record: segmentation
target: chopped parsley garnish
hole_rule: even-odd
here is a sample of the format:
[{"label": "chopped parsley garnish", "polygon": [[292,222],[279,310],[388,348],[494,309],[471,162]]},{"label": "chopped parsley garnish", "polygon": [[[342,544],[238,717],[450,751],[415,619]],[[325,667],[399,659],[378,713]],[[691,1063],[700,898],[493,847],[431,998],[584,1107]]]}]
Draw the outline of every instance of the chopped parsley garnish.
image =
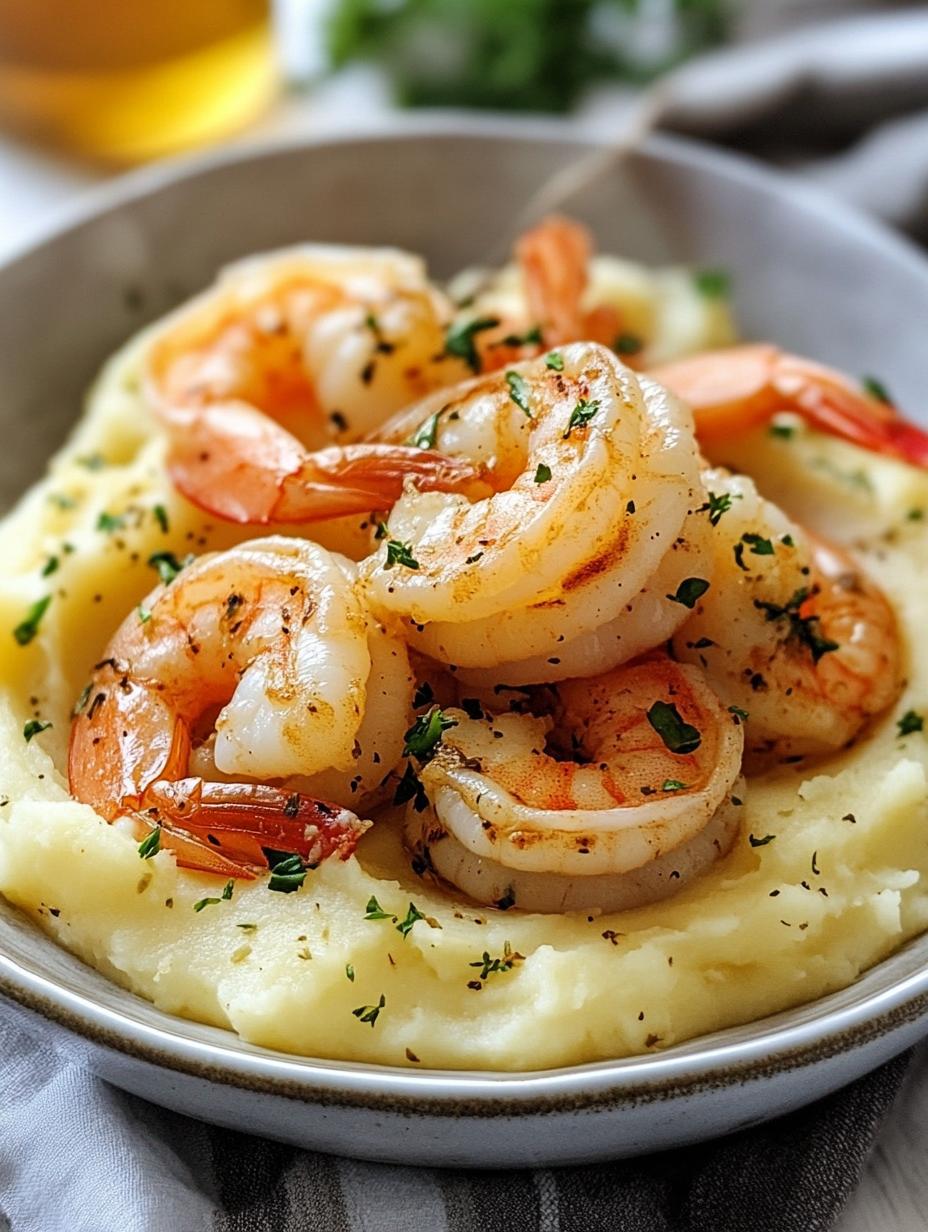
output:
[{"label": "chopped parsley garnish", "polygon": [[664,780],[661,789],[664,792],[674,792],[686,789],[687,784],[677,779],[668,779],[670,778]]},{"label": "chopped parsley garnish", "polygon": [[139,604],[137,610],[140,623],[144,624],[150,621],[152,614],[151,610],[145,608],[143,604]]},{"label": "chopped parsley garnish", "polygon": [[533,416],[530,406],[530,388],[524,377],[514,370],[510,370],[505,373],[505,378],[509,391],[510,399],[530,420]]},{"label": "chopped parsley garnish", "polygon": [[346,977],[350,982],[354,982],[355,978],[355,971],[353,966],[350,962],[345,965],[345,971]]},{"label": "chopped parsley garnish", "polygon": [[749,718],[749,712],[736,705],[729,705],[728,710],[735,718],[738,722],[746,722]]},{"label": "chopped parsley garnish", "polygon": [[562,372],[564,368],[564,363],[563,356],[558,352],[552,350],[545,358],[545,366],[549,369],[558,372]]},{"label": "chopped parsley garnish", "polygon": [[48,595],[38,600],[29,608],[25,617],[13,630],[13,635],[17,643],[22,646],[29,644],[37,634],[41,621],[52,600],[52,596]]},{"label": "chopped parsley garnish", "polygon": [[568,439],[574,428],[586,426],[599,410],[600,404],[598,400],[589,401],[581,397],[572,411],[566,430],[563,434],[564,439]]},{"label": "chopped parsley garnish", "polygon": [[382,909],[376,897],[372,895],[368,901],[364,917],[365,920],[375,920],[388,919],[395,920],[396,917]]},{"label": "chopped parsley garnish", "polygon": [[925,518],[925,513],[924,509],[918,507],[914,507],[909,509],[906,515],[907,521],[921,521]]},{"label": "chopped parsley garnish", "polygon": [[[725,493],[718,495],[710,491],[707,502],[700,506],[697,512],[707,512],[711,526],[717,526],[721,518],[731,507],[733,498],[731,494]],[[741,499],[741,495],[736,493],[737,499]]]},{"label": "chopped parsley garnish", "polygon": [[752,554],[762,556],[774,555],[775,549],[771,540],[753,532],[749,532],[742,535],[742,541],[749,546]]},{"label": "chopped parsley garnish", "polygon": [[105,458],[98,451],[93,453],[75,458],[77,464],[90,471],[97,471],[106,467],[107,463]]},{"label": "chopped parsley garnish", "polygon": [[408,444],[414,447],[425,450],[435,448],[436,444],[438,423],[441,411],[436,411],[425,420],[411,435],[408,439]]},{"label": "chopped parsley garnish", "polygon": [[415,773],[411,764],[407,761],[404,774],[397,786],[393,799],[394,805],[402,805],[412,800],[415,812],[423,812],[429,805],[428,797],[418,777]]},{"label": "chopped parsley garnish", "polygon": [[776,835],[768,834],[761,838],[756,838],[753,834],[749,834],[749,843],[753,848],[764,846],[768,844],[775,839]]},{"label": "chopped parsley garnish", "polygon": [[197,901],[193,906],[193,910],[198,913],[207,907],[213,905],[218,905],[222,900],[217,897],[205,897]]},{"label": "chopped parsley garnish", "polygon": [[374,537],[377,542],[389,537],[389,529],[387,523],[384,521],[379,519],[375,519],[375,528]]},{"label": "chopped parsley garnish", "polygon": [[160,504],[156,504],[151,511],[153,515],[163,533],[167,533],[169,529],[169,521],[167,511],[164,505]]},{"label": "chopped parsley garnish", "polygon": [[538,463],[534,477],[534,482],[536,485],[545,483],[551,480],[552,474],[551,468],[546,463]]},{"label": "chopped parsley garnish", "polygon": [[420,761],[429,757],[439,742],[444,731],[456,725],[456,720],[447,718],[438,706],[434,706],[424,715],[419,717],[405,734],[405,743],[402,756],[416,756]]},{"label": "chopped parsley garnish", "polygon": [[39,720],[33,719],[28,721],[24,724],[23,733],[24,739],[27,743],[31,742],[32,738],[37,735],[53,726],[52,722],[43,722]]},{"label": "chopped parsley garnish", "polygon": [[435,698],[434,692],[431,685],[428,681],[423,681],[418,685],[413,698],[413,707],[417,709],[422,706],[431,704]]},{"label": "chopped parsley garnish", "polygon": [[386,557],[384,568],[389,569],[398,564],[413,570],[417,570],[421,567],[412,554],[411,544],[402,542],[391,538],[386,544]]},{"label": "chopped parsley garnish", "polygon": [[60,562],[58,556],[52,555],[47,560],[41,571],[41,577],[47,577],[56,572],[59,567]]},{"label": "chopped parsley garnish", "polygon": [[726,298],[730,293],[731,282],[729,274],[725,270],[717,268],[711,268],[693,271],[692,277],[694,285],[701,295],[709,299]]},{"label": "chopped parsley garnish", "polygon": [[691,577],[681,581],[674,595],[667,594],[665,598],[692,610],[700,597],[705,594],[710,587],[710,583],[706,579]]},{"label": "chopped parsley garnish", "polygon": [[789,625],[787,637],[793,637],[809,649],[815,664],[826,654],[840,649],[839,643],[824,637],[819,633],[820,619],[817,615],[801,616],[801,607],[811,594],[808,588],[799,588],[786,603],[782,605],[760,600],[754,600],[754,607],[765,612],[767,621],[787,620]]},{"label": "chopped parsley garnish", "polygon": [[234,891],[234,880],[229,879],[225,885],[221,894],[221,899],[224,901],[228,901],[232,899]]},{"label": "chopped parsley garnish", "polygon": [[257,923],[247,922],[236,923],[236,927],[247,933],[255,933],[258,927]]},{"label": "chopped parsley garnish", "polygon": [[498,973],[505,973],[513,969],[515,965],[523,960],[523,956],[513,951],[510,943],[507,939],[504,944],[502,957],[491,957],[488,951],[483,952],[481,959],[469,963],[469,967],[480,968],[479,980],[484,981],[491,975]]},{"label": "chopped parsley garnish", "polygon": [[173,552],[160,552],[151,555],[148,559],[147,564],[156,571],[162,584],[169,585],[192,560],[192,556],[185,557],[183,561],[179,561]]},{"label": "chopped parsley garnish", "polygon": [[386,1006],[385,996],[381,993],[377,1005],[368,1005],[357,1007],[351,1013],[363,1023],[369,1023],[373,1029],[381,1010]]},{"label": "chopped parsley garnish", "polygon": [[915,711],[910,709],[897,722],[898,733],[901,738],[913,733],[923,731],[924,725],[924,719],[922,715]]},{"label": "chopped parsley garnish", "polygon": [[267,887],[270,891],[289,893],[297,891],[303,885],[308,871],[306,865],[298,854],[263,848],[271,872]]},{"label": "chopped parsley garnish", "polygon": [[396,926],[398,932],[402,935],[405,940],[411,930],[417,921],[425,919],[425,915],[418,910],[414,904],[410,900],[407,913],[403,920],[398,922]]},{"label": "chopped parsley garnish", "polygon": [[141,859],[149,859],[159,852],[161,843],[161,826],[155,826],[143,840],[138,844],[138,853]]},{"label": "chopped parsley garnish", "polygon": [[673,753],[684,755],[694,752],[701,745],[701,734],[695,727],[685,722],[674,704],[656,700],[647,712],[648,721],[661,738],[666,748]]},{"label": "chopped parsley garnish", "polygon": [[885,404],[889,405],[893,405],[893,400],[885,384],[879,379],[872,375],[864,375],[861,379],[861,385],[865,392],[871,397]]},{"label": "chopped parsley garnish", "polygon": [[781,423],[774,423],[769,426],[768,433],[771,437],[786,440],[792,439],[797,431],[793,425]]},{"label": "chopped parsley garnish", "polygon": [[486,317],[476,319],[466,323],[450,326],[445,337],[445,350],[446,354],[463,359],[475,374],[482,370],[480,358],[476,348],[475,338],[478,333],[497,327],[500,323],[498,318]]},{"label": "chopped parsley garnish", "polygon": [[96,525],[96,529],[104,533],[112,533],[125,527],[125,519],[124,515],[109,514],[106,510],[99,514]]},{"label": "chopped parsley garnish", "polygon": [[510,347],[520,347],[532,345],[539,345],[543,342],[541,327],[537,325],[532,327],[522,334],[512,333],[507,335],[498,342],[492,345],[497,347],[501,346]]},{"label": "chopped parsley garnish", "polygon": [[639,353],[644,348],[644,340],[639,336],[628,332],[624,332],[619,334],[613,342],[612,348],[618,355],[630,355]]}]

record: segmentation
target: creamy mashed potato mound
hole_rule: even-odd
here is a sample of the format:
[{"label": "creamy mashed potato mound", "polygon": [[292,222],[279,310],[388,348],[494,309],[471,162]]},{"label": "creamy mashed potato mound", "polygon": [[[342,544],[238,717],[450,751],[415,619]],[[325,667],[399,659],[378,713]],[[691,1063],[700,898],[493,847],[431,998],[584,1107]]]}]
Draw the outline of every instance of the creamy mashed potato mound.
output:
[{"label": "creamy mashed potato mound", "polygon": [[[400,817],[383,814],[349,861],[327,860],[292,894],[269,893],[266,879],[235,883],[233,897],[194,911],[195,902],[220,895],[222,880],[177,869],[169,853],[141,861],[135,838],[67,795],[66,754],[71,710],[114,628],[153,585],[150,554],[224,548],[246,536],[241,529],[214,525],[174,493],[163,468],[163,441],[138,400],[138,341],[109,365],[72,440],[0,529],[4,573],[0,585],[0,757],[0,891],[62,945],[165,1011],[229,1028],[257,1044],[308,1055],[427,1067],[527,1070],[659,1050],[695,1035],[754,1019],[840,988],[928,925],[928,897],[921,877],[928,868],[928,731],[901,735],[898,721],[905,712],[928,713],[928,643],[922,634],[928,612],[928,476],[795,427],[791,434],[758,434],[717,460],[738,463],[789,510],[853,545],[898,612],[909,681],[899,704],[846,753],[814,765],[787,767],[747,783],[741,829],[731,854],[669,902],[619,914],[542,915],[474,908],[418,879],[400,842]],[[50,595],[33,638],[21,645],[12,632]],[[52,725],[26,741],[23,726],[33,720]],[[389,918],[365,919],[372,895]],[[401,931],[412,903],[421,917]]]}]

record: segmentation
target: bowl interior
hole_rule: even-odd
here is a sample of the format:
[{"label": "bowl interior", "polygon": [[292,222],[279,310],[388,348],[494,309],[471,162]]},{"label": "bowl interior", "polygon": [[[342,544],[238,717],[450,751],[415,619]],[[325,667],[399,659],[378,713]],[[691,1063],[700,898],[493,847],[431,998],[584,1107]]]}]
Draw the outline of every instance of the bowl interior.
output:
[{"label": "bowl interior", "polygon": [[[400,135],[303,143],[220,157],[194,167],[143,172],[108,190],[70,223],[0,267],[0,366],[4,395],[0,405],[0,427],[16,445],[0,453],[0,506],[6,507],[38,475],[79,414],[83,394],[102,361],[131,333],[210,281],[219,266],[242,255],[304,240],[400,245],[425,254],[438,277],[497,255],[534,189],[585,151],[562,126],[497,124],[450,131],[428,124]],[[928,265],[910,246],[839,206],[746,164],[678,140],[658,139],[589,185],[564,207],[591,225],[601,248],[651,263],[679,261],[726,268],[732,273],[737,317],[745,336],[769,339],[854,373],[875,370],[888,381],[902,404],[917,408],[923,387],[924,320],[928,319]],[[97,1023],[149,1029],[196,1047],[246,1058],[276,1058],[293,1072],[368,1069],[289,1059],[242,1043],[229,1034],[171,1018],[109,982],[54,945],[9,907],[0,902],[0,988],[78,1017],[94,1005]],[[928,942],[923,938],[826,1002],[668,1050],[659,1058],[636,1058],[606,1067],[643,1074],[745,1045],[760,1049],[830,1013],[843,1020],[920,992]]]}]

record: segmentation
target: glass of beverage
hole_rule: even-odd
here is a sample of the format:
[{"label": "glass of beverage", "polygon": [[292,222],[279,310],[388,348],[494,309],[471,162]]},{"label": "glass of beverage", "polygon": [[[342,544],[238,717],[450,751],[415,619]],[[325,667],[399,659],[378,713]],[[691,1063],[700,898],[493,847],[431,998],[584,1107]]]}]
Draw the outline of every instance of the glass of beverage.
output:
[{"label": "glass of beverage", "polygon": [[242,125],[259,113],[273,96],[277,78],[269,0],[0,0],[0,123],[26,134],[108,162],[125,163],[146,159],[216,138]]}]

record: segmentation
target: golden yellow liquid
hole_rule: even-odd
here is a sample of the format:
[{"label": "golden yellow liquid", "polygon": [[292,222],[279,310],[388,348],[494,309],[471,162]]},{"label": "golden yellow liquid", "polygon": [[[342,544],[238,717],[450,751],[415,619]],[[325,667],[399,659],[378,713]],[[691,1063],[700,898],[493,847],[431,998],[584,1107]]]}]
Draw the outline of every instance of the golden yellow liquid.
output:
[{"label": "golden yellow liquid", "polygon": [[146,159],[221,136],[247,123],[267,105],[275,91],[276,71],[268,0],[0,0],[0,123],[84,154],[119,163]]}]

